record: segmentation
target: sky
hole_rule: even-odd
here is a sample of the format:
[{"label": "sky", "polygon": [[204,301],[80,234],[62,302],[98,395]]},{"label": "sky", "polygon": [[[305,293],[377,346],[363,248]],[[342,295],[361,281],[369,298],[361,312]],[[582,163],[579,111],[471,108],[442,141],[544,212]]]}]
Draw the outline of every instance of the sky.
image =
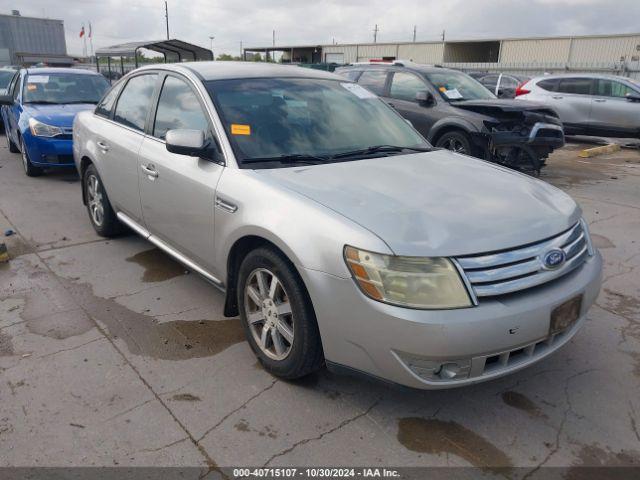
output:
[{"label": "sky", "polygon": [[[633,33],[640,31],[640,0],[605,1],[601,0],[355,0],[244,0],[240,1],[198,0],[168,0],[170,36],[206,47],[212,45],[209,37],[214,36],[213,47],[216,56],[222,53],[239,54],[241,40],[244,46],[267,46],[272,44],[272,33],[275,29],[276,45],[292,45],[369,42],[373,40],[374,25],[378,25],[378,42],[411,41],[415,25],[418,41],[439,39],[444,29],[447,39],[465,39],[533,36]],[[68,54],[82,54],[83,42],[78,36],[82,25],[92,23],[94,48],[130,41],[164,39],[166,35],[163,0],[0,0],[0,13],[9,13],[13,9],[19,9],[22,15],[62,19],[65,25]]]}]

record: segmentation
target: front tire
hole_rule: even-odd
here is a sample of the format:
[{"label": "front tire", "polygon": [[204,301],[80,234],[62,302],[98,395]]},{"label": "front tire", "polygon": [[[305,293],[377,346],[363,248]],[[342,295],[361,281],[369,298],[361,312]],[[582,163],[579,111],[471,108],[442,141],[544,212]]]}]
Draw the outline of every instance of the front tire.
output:
[{"label": "front tire", "polygon": [[5,125],[5,134],[7,142],[7,146],[10,152],[13,153],[19,153],[20,151],[10,138],[8,129]]},{"label": "front tire", "polygon": [[295,379],[303,377],[320,369],[324,362],[321,341],[314,310],[303,282],[291,262],[274,248],[262,247],[250,252],[241,263],[238,278],[238,302],[241,320],[249,343],[263,367],[273,375],[286,379]]},{"label": "front tire", "polygon": [[112,207],[97,170],[92,163],[86,169],[83,176],[83,180],[85,196],[85,200],[91,223],[95,231],[101,236],[111,238],[123,232],[123,226],[118,219]]},{"label": "front tire", "polygon": [[34,166],[31,162],[23,139],[21,137],[20,142],[20,149],[22,160],[24,170],[26,175],[30,177],[36,177],[42,175],[43,171],[42,168]]},{"label": "front tire", "polygon": [[443,134],[437,141],[435,147],[444,148],[453,152],[471,156],[473,155],[472,147],[470,138],[466,133],[457,131],[453,131]]}]

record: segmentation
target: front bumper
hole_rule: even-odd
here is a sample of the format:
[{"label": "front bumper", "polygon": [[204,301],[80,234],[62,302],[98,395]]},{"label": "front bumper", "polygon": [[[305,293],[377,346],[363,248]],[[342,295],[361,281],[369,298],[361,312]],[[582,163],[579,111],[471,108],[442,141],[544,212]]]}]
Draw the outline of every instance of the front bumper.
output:
[{"label": "front bumper", "polygon": [[565,141],[563,128],[559,125],[542,122],[536,122],[528,132],[514,131],[494,131],[490,134],[491,142],[494,147],[510,147],[517,146],[546,147],[552,150],[564,146]]},{"label": "front bumper", "polygon": [[[342,278],[309,269],[300,269],[314,305],[327,362],[355,370],[399,384],[420,389],[436,389],[467,385],[503,376],[535,363],[555,351],[571,339],[584,323],[587,310],[594,303],[601,286],[602,259],[597,251],[581,267],[553,282],[517,293],[499,297],[482,299],[477,307],[448,310],[416,310],[389,305],[374,301],[364,296],[351,278]],[[549,334],[551,310],[581,293],[583,298],[579,319],[567,330],[551,338]],[[469,360],[468,376],[458,379],[429,379],[428,364],[457,362],[462,359]]]},{"label": "front bumper", "polygon": [[66,135],[63,138],[55,137],[50,138],[46,137],[38,137],[25,133],[24,140],[31,163],[36,166],[45,168],[52,167],[75,167],[73,158],[72,139]]}]

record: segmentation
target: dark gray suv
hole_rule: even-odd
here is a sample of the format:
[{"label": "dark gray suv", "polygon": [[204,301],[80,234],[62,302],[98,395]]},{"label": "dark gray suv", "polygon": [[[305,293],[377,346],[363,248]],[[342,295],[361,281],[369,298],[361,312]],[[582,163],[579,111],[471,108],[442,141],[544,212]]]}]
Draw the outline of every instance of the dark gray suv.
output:
[{"label": "dark gray suv", "polygon": [[564,146],[564,133],[556,112],[549,107],[532,103],[498,98],[473,78],[460,71],[405,62],[396,61],[391,63],[354,64],[339,68],[335,72],[357,82],[379,96],[414,125],[416,129],[435,146],[474,156],[521,170],[539,172],[549,154],[555,149]]}]

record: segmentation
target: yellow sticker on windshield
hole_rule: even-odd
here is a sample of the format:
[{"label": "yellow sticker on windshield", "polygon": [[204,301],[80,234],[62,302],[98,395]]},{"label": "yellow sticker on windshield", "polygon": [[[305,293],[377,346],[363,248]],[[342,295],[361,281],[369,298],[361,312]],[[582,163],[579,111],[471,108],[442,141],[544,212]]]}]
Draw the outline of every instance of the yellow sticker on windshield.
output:
[{"label": "yellow sticker on windshield", "polygon": [[447,89],[443,86],[442,85],[439,89],[439,91],[444,93]]},{"label": "yellow sticker on windshield", "polygon": [[235,124],[231,124],[231,133],[234,135],[251,135],[251,130],[250,125]]},{"label": "yellow sticker on windshield", "polygon": [[28,84],[27,86],[27,90],[29,91],[33,91],[37,90],[37,85],[33,84]]}]

